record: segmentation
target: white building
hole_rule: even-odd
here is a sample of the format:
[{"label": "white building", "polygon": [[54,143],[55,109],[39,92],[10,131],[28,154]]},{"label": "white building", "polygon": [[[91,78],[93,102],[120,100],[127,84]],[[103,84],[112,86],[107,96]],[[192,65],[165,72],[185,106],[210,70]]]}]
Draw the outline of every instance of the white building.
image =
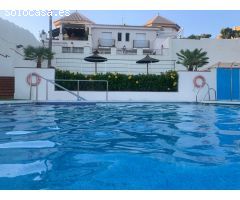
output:
[{"label": "white building", "polygon": [[[94,68],[92,63],[88,63],[84,61],[84,57],[89,56],[94,50],[98,50],[100,54],[104,54],[104,56],[108,58],[108,62],[100,64],[98,71],[103,72],[138,73],[145,73],[146,69],[145,66],[136,64],[137,60],[141,59],[144,55],[149,54],[161,61],[157,64],[151,64],[153,65],[151,73],[159,73],[168,69],[173,69],[175,65],[175,61],[171,59],[171,54],[169,51],[169,39],[178,37],[181,31],[180,26],[173,22],[158,15],[142,26],[118,25],[96,24],[86,17],[77,12],[76,12],[68,16],[64,17],[54,22],[55,28],[53,31],[53,50],[55,53],[55,58],[53,64],[58,68],[85,73],[93,73]],[[47,34],[43,34],[41,38],[44,45],[48,46]]]},{"label": "white building", "polygon": [[[176,64],[177,57],[176,53],[183,49],[190,49],[201,48],[206,51],[209,58],[209,63],[206,68],[220,62],[225,63],[240,62],[239,54],[240,50],[240,39],[203,39],[199,40],[189,39],[180,39],[181,29],[179,25],[160,16],[155,17],[142,26],[116,25],[96,24],[86,17],[76,12],[68,16],[60,19],[54,22],[55,28],[53,31],[54,40],[53,41],[53,50],[55,54],[52,65],[60,69],[68,70],[87,74],[94,73],[94,63],[85,62],[84,58],[92,54],[93,51],[97,49],[103,57],[109,58],[107,62],[98,64],[98,73],[113,72],[132,74],[146,73],[146,65],[142,64],[136,64],[136,61],[142,59],[147,53],[161,61],[157,63],[150,64],[149,69],[149,73],[154,73],[159,74],[160,72],[172,69],[181,70],[186,69],[181,65]],[[25,61],[21,55],[23,52],[23,48],[17,48],[18,44],[24,47],[28,45],[38,46],[41,45],[30,32],[11,23],[5,20],[0,20],[0,24],[4,31],[0,32],[0,77],[13,77],[13,67],[35,67],[37,63],[30,61]],[[43,33],[41,39],[45,46],[48,46],[48,35]],[[47,66],[45,61],[43,67]]]}]

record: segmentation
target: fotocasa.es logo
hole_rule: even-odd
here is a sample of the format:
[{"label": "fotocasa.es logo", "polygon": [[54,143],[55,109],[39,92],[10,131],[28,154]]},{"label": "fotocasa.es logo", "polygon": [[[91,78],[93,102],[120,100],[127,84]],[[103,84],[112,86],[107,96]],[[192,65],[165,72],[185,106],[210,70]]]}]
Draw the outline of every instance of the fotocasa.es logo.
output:
[{"label": "fotocasa.es logo", "polygon": [[5,10],[5,16],[10,17],[22,17],[33,16],[31,17],[37,16],[42,17],[47,16],[51,16],[60,17],[69,16],[71,14],[70,11],[71,10]]}]

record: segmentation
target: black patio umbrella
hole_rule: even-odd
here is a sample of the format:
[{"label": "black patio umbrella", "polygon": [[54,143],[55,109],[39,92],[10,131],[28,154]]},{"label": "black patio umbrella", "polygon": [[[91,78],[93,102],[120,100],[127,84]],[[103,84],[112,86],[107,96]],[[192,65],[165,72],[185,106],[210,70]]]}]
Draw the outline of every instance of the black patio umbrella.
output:
[{"label": "black patio umbrella", "polygon": [[148,64],[151,63],[155,63],[160,61],[157,59],[155,59],[151,57],[148,55],[147,56],[140,60],[136,61],[136,63],[141,64],[147,64],[147,75],[148,73]]},{"label": "black patio umbrella", "polygon": [[95,73],[97,73],[97,63],[100,62],[106,62],[107,60],[107,58],[97,55],[100,53],[96,50],[92,53],[94,54],[90,56],[84,58],[84,60],[90,62],[94,62],[95,64]]}]

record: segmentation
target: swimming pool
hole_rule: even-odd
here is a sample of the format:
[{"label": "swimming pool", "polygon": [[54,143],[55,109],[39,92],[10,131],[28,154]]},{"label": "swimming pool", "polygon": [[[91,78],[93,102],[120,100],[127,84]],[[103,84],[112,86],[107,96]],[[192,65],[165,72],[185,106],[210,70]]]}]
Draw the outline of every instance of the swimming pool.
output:
[{"label": "swimming pool", "polygon": [[240,107],[236,106],[164,103],[160,104],[102,104],[81,106],[75,105],[16,105],[0,106],[0,189],[240,189]]}]

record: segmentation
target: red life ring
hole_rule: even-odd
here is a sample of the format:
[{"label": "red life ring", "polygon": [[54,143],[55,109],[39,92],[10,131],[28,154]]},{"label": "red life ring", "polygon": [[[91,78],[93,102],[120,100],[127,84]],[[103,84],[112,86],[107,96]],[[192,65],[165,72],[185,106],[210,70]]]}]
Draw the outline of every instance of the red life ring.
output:
[{"label": "red life ring", "polygon": [[[38,86],[40,84],[41,80],[40,76],[36,73],[31,73],[27,76],[26,80],[28,84],[28,85],[33,86]],[[34,75],[36,77],[36,81],[34,82],[32,82],[32,79]]]},{"label": "red life ring", "polygon": [[203,76],[199,75],[197,76],[193,79],[193,83],[196,88],[201,88],[205,86],[206,84],[206,80]]}]

